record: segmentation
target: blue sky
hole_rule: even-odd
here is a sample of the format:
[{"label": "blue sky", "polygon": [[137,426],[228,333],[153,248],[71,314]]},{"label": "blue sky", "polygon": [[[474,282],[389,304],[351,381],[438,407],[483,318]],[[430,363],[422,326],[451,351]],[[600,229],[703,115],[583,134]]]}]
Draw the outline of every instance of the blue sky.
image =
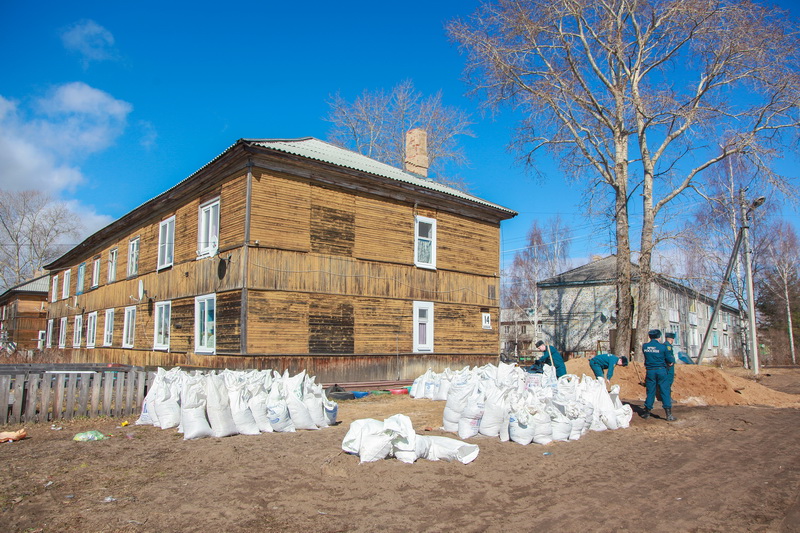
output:
[{"label": "blue sky", "polygon": [[[611,232],[587,221],[580,205],[582,188],[566,184],[554,163],[540,158],[541,180],[519,165],[507,148],[516,119],[509,110],[495,117],[482,116],[461,79],[464,59],[446,37],[443,24],[457,16],[466,17],[479,6],[476,0],[380,2],[277,2],[223,3],[171,1],[173,2],[5,2],[0,13],[0,189],[42,189],[69,203],[92,232],[181,181],[241,138],[292,138],[310,136],[326,139],[330,124],[326,121],[328,96],[338,91],[350,101],[365,89],[388,89],[409,78],[426,95],[442,90],[444,103],[472,112],[476,137],[461,140],[471,164],[459,171],[475,195],[518,211],[520,216],[502,225],[504,263],[522,245],[531,222],[559,214],[573,227],[573,254],[578,264],[593,253],[609,253]],[[798,7],[789,0],[784,5],[798,15]]]}]

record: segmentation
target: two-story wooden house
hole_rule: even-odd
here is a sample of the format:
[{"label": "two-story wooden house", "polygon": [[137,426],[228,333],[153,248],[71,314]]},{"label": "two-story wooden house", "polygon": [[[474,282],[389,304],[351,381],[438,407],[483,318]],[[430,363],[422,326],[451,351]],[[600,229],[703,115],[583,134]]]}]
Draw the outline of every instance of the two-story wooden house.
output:
[{"label": "two-story wooden house", "polygon": [[[424,175],[402,170],[313,138],[286,140],[239,140],[193,175],[100,230],[48,266],[52,273],[46,345],[64,349],[75,362],[107,361],[140,365],[304,369],[327,381],[413,378],[431,367],[485,363],[498,357],[499,222],[517,215],[514,211],[429,180]],[[424,174],[427,159],[424,150],[406,166]]]}]

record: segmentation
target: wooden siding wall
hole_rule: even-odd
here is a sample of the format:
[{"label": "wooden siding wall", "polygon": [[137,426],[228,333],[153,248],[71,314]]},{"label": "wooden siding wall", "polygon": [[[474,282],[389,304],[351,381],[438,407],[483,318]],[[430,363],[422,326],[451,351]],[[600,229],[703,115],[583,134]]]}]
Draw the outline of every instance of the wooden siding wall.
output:
[{"label": "wooden siding wall", "polygon": [[[306,293],[251,291],[248,318],[248,352],[252,354],[268,354],[347,353],[338,347],[348,342],[352,343],[352,353],[361,354],[412,353],[413,302],[405,300],[394,299],[314,295]],[[436,354],[491,354],[497,352],[498,315],[495,309],[490,310],[493,330],[483,330],[481,324],[481,310],[474,305],[434,304],[434,346]],[[324,336],[320,332],[319,325],[324,325]]]},{"label": "wooden siding wall", "polygon": [[387,263],[368,262],[346,257],[258,248],[249,250],[250,260],[248,287],[254,289],[376,297],[468,304],[485,307],[497,307],[497,301],[491,297],[492,291],[497,294],[497,279],[455,272],[435,271]]},{"label": "wooden siding wall", "polygon": [[[287,250],[322,252],[382,263],[392,263],[414,266],[414,215],[420,215],[435,218],[437,222],[437,267],[439,271],[452,271],[490,277],[499,275],[499,226],[435,209],[412,205],[396,200],[359,195],[313,184],[305,180],[282,174],[255,173],[251,223],[251,241],[259,240],[259,246]],[[319,245],[320,241],[326,241],[325,248]]]}]

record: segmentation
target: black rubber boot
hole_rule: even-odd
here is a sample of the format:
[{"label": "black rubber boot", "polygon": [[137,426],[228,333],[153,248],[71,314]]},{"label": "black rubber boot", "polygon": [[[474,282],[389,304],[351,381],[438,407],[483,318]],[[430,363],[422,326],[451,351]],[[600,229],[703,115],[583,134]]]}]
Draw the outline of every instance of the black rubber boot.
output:
[{"label": "black rubber boot", "polygon": [[671,408],[665,408],[666,418],[667,421],[674,421],[677,419],[672,415]]},{"label": "black rubber boot", "polygon": [[640,414],[641,418],[646,419],[650,417],[651,416],[650,411],[649,409],[645,408],[643,412]]}]

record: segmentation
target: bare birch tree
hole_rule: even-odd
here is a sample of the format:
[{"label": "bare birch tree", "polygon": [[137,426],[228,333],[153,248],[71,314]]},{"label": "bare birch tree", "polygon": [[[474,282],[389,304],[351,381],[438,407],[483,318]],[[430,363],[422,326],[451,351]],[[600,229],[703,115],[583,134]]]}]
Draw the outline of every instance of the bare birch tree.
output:
[{"label": "bare birch tree", "polygon": [[797,364],[794,341],[791,298],[790,297],[790,288],[797,284],[800,271],[800,241],[792,226],[783,221],[779,221],[770,228],[770,237],[766,252],[767,272],[762,284],[780,300],[784,307],[787,324],[789,349],[792,364]]},{"label": "bare birch tree", "polygon": [[[637,305],[640,310],[651,308],[651,262],[656,221],[680,194],[698,185],[706,171],[735,154],[746,157],[763,172],[771,173],[770,159],[781,152],[791,135],[797,135],[800,79],[798,35],[788,14],[744,0],[496,0],[485,4],[468,20],[456,20],[448,26],[449,33],[468,55],[467,76],[489,107],[509,103],[524,115],[515,144],[530,164],[541,150],[552,150],[571,174],[612,199],[616,219],[618,335],[615,351],[627,354],[633,322],[629,204],[635,192],[641,199],[642,224],[639,255],[640,279]],[[646,338],[647,324],[637,327],[637,345]]]},{"label": "bare birch tree", "polygon": [[0,190],[0,282],[6,288],[10,287],[29,279],[46,264],[56,259],[71,246],[63,239],[72,239],[78,236],[81,226],[79,218],[62,203],[52,201],[50,197],[41,191],[29,191],[12,192]]},{"label": "bare birch tree", "polygon": [[571,230],[558,215],[547,220],[543,226],[537,219],[532,224],[527,235],[527,245],[516,253],[509,274],[509,285],[507,301],[514,310],[526,316],[535,329],[539,322],[540,291],[537,285],[539,281],[556,275],[569,268],[569,257]]},{"label": "bare birch tree", "polygon": [[453,106],[443,105],[441,92],[426,97],[416,90],[411,81],[404,81],[388,92],[382,90],[370,91],[366,90],[351,103],[346,100],[338,93],[332,96],[329,101],[330,110],[327,120],[333,124],[328,138],[331,142],[388,164],[402,168],[406,155],[405,135],[410,129],[421,128],[427,131],[429,166],[431,171],[440,182],[463,189],[464,185],[462,181],[444,176],[444,169],[449,164],[462,165],[467,163],[467,159],[458,143],[458,136],[474,136],[469,127],[472,123],[467,113]]}]

